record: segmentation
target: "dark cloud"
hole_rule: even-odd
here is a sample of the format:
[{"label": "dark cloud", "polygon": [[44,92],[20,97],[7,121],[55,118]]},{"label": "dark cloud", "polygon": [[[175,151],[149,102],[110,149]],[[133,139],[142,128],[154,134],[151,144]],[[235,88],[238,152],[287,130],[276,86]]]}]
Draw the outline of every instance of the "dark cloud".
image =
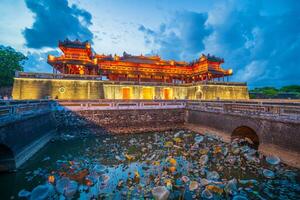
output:
[{"label": "dark cloud", "polygon": [[296,58],[299,56],[300,48],[300,17],[299,13],[300,5],[298,1],[272,1],[272,5],[266,2],[249,0],[250,1],[230,1],[221,1],[206,13],[188,12],[177,13],[172,21],[166,24],[162,24],[160,28],[156,31],[145,27],[141,25],[138,29],[143,32],[145,36],[145,42],[150,48],[152,53],[157,53],[168,59],[177,59],[186,60],[198,58],[201,53],[209,53],[225,58],[225,68],[233,68],[235,74],[232,80],[237,81],[246,81],[252,87],[268,85],[279,86],[290,84],[300,84],[300,60]]},{"label": "dark cloud", "polygon": [[23,32],[26,42],[26,46],[30,48],[34,48],[38,49],[44,47],[57,47],[58,40],[64,40],[65,38],[74,39],[87,40],[92,41],[93,37],[92,33],[87,27],[92,24],[91,20],[92,18],[91,14],[85,10],[79,8],[75,5],[70,6],[67,0],[25,0],[27,6],[34,14],[34,22],[31,28],[26,28]]},{"label": "dark cloud", "polygon": [[145,36],[145,40],[146,44],[152,48],[152,53],[161,55],[164,59],[174,59],[178,60],[183,59],[193,59],[195,54],[200,53],[204,48],[203,40],[211,31],[205,26],[205,22],[207,19],[207,14],[184,11],[182,12],[177,12],[174,17],[168,24],[161,24],[158,30],[153,30],[142,25],[137,29],[142,32],[143,32]]},{"label": "dark cloud", "polygon": [[[250,87],[257,87],[267,85],[280,86],[290,84],[300,84],[300,62],[295,59],[299,53],[300,43],[300,28],[294,24],[300,24],[300,16],[296,13],[300,6],[294,1],[286,1],[285,6],[280,13],[274,13],[274,5],[271,6],[262,4],[261,1],[246,1],[242,4],[238,4],[234,1],[230,3],[226,3],[211,11],[209,19],[207,23],[212,29],[214,33],[205,41],[207,52],[215,53],[225,57],[226,65],[233,68],[236,73],[232,80],[240,81],[244,81],[248,82]],[[222,16],[221,22],[216,19]],[[281,1],[274,1],[275,3]]]}]

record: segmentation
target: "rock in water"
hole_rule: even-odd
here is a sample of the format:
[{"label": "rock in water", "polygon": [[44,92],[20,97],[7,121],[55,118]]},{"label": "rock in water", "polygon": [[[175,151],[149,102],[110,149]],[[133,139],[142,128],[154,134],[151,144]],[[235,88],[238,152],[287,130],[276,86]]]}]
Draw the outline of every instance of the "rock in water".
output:
[{"label": "rock in water", "polygon": [[199,160],[199,164],[202,166],[206,165],[208,161],[208,156],[206,155],[202,155]]},{"label": "rock in water", "polygon": [[186,183],[190,181],[189,177],[186,176],[182,176],[181,180],[185,183]]},{"label": "rock in water", "polygon": [[276,165],[280,163],[280,158],[276,156],[267,156],[266,159],[267,162],[272,165]]},{"label": "rock in water", "polygon": [[235,179],[231,179],[233,180],[230,180],[227,184],[224,189],[226,193],[233,195],[234,194],[237,192],[237,180]]},{"label": "rock in water", "polygon": [[167,200],[169,196],[170,193],[168,189],[164,186],[157,186],[159,187],[154,187],[152,190],[152,194],[155,200]]},{"label": "rock in water", "polygon": [[70,181],[68,186],[65,191],[65,196],[69,198],[72,198],[73,196],[77,191],[78,186],[77,182],[73,181]]},{"label": "rock in water", "polygon": [[240,195],[235,195],[237,196],[234,196],[232,200],[248,200],[248,198],[244,196]]},{"label": "rock in water", "polygon": [[96,164],[94,168],[93,169],[94,171],[100,174],[104,174],[106,170],[106,167],[100,164]]},{"label": "rock in water", "polygon": [[194,190],[198,189],[199,185],[199,183],[195,181],[191,181],[189,186],[189,190],[191,191],[195,191]]},{"label": "rock in water", "polygon": [[60,193],[65,195],[66,197],[71,198],[72,198],[72,197],[77,191],[78,185],[76,181],[69,180],[68,178],[63,178],[59,180],[58,179],[56,186],[56,190]]},{"label": "rock in water", "polygon": [[50,199],[49,197],[53,194],[54,190],[53,191],[53,186],[49,184],[44,184],[46,185],[39,185],[33,189],[33,191],[31,193],[30,200],[41,200]]},{"label": "rock in water", "polygon": [[204,178],[200,180],[200,184],[201,186],[205,186],[209,184],[211,182]]},{"label": "rock in water", "polygon": [[216,181],[220,178],[219,174],[215,171],[211,171],[213,172],[209,172],[208,171],[207,176],[206,178],[209,180],[213,180]]},{"label": "rock in water", "polygon": [[195,140],[196,143],[201,143],[204,139],[204,137],[202,136],[196,136],[194,140]]},{"label": "rock in water", "polygon": [[179,136],[185,132],[183,131],[177,131],[179,132],[175,133],[174,137],[181,137]]},{"label": "rock in water", "polygon": [[19,190],[18,196],[21,198],[26,198],[27,199],[31,194],[32,193],[24,189],[23,188],[20,192]]},{"label": "rock in water", "polygon": [[110,176],[106,174],[104,174],[99,177],[99,182],[104,185],[107,185],[108,184],[110,180]]},{"label": "rock in water", "polygon": [[201,196],[202,198],[207,199],[213,199],[213,194],[207,189],[206,189],[202,191]]},{"label": "rock in water", "polygon": [[270,179],[275,177],[275,175],[273,171],[266,169],[263,170],[263,174],[266,178],[270,178]]}]

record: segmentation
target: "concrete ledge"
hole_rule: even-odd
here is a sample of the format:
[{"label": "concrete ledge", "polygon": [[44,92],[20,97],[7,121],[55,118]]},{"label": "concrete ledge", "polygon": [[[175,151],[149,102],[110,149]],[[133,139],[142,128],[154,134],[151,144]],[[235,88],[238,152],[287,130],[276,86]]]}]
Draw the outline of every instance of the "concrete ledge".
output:
[{"label": "concrete ledge", "polygon": [[230,134],[221,131],[217,129],[211,128],[206,126],[198,125],[187,123],[184,124],[184,128],[185,128],[192,131],[202,134],[209,133],[209,134],[217,136],[223,139],[223,141],[229,143],[231,141],[231,137]]},{"label": "concrete ledge", "polygon": [[273,155],[275,155],[279,157],[283,163],[284,163],[290,166],[297,167],[295,168],[300,168],[300,153],[294,151],[290,151],[286,149],[280,147],[276,145],[268,144],[261,144],[259,147],[259,152],[260,152],[266,156]]},{"label": "concrete ledge", "polygon": [[36,140],[30,144],[25,147],[22,151],[23,152],[17,153],[19,154],[15,156],[16,168],[18,168],[23,164],[29,159],[42,148],[52,139],[55,134],[55,130],[49,132],[42,137]]}]

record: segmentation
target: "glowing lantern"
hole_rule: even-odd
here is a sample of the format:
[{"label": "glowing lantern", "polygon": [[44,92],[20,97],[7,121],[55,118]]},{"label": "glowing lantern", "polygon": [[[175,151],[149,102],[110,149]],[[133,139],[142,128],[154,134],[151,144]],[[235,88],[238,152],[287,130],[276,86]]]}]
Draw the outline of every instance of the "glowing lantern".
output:
[{"label": "glowing lantern", "polygon": [[170,172],[172,173],[176,171],[176,167],[174,166],[170,166],[172,167],[169,167]]},{"label": "glowing lantern", "polygon": [[172,158],[170,158],[169,161],[171,165],[175,166],[177,163],[176,159]]},{"label": "glowing lantern", "polygon": [[52,175],[51,174],[48,178],[48,182],[53,184],[55,181],[55,177]]}]

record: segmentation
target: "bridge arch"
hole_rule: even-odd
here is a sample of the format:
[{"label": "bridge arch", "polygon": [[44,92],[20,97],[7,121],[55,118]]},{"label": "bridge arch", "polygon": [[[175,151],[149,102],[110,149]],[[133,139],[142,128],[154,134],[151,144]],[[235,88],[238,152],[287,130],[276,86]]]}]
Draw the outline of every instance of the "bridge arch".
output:
[{"label": "bridge arch", "polygon": [[232,131],[231,138],[232,140],[238,138],[244,139],[247,138],[251,140],[251,142],[249,146],[254,147],[252,148],[258,149],[259,145],[259,138],[256,132],[251,128],[247,126],[240,126],[236,128]]},{"label": "bridge arch", "polygon": [[16,169],[16,166],[14,154],[13,152],[8,146],[4,144],[0,144],[0,172],[3,172],[12,171]]}]

